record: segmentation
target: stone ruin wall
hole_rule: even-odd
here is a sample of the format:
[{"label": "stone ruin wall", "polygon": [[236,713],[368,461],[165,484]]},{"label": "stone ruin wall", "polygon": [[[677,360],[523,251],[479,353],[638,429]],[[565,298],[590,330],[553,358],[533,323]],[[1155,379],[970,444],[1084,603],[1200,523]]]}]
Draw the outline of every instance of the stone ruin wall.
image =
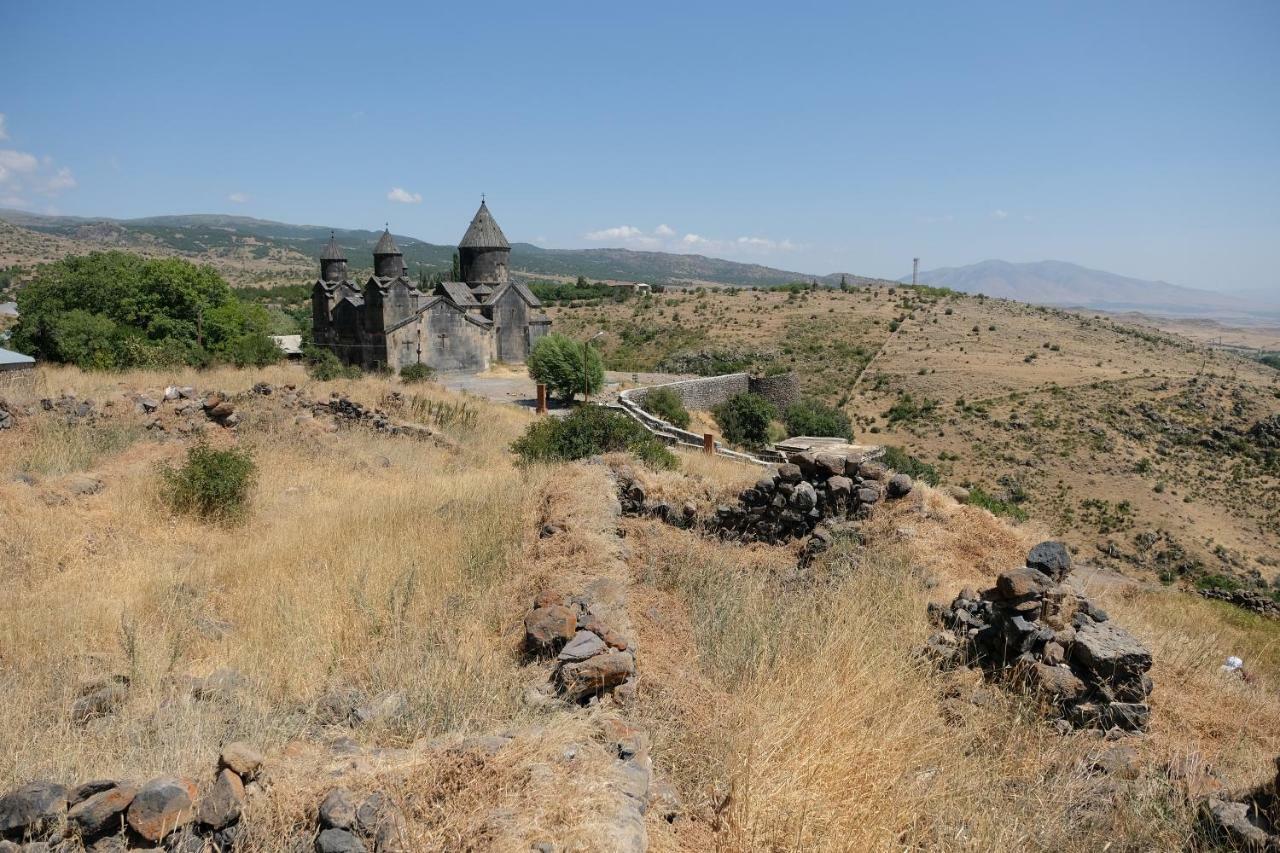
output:
[{"label": "stone ruin wall", "polygon": [[794,373],[765,377],[753,377],[746,373],[735,373],[685,380],[622,392],[626,398],[642,406],[648,392],[657,388],[669,389],[677,394],[687,409],[709,410],[740,393],[756,393],[766,398],[781,411],[799,399],[800,395],[798,380]]}]

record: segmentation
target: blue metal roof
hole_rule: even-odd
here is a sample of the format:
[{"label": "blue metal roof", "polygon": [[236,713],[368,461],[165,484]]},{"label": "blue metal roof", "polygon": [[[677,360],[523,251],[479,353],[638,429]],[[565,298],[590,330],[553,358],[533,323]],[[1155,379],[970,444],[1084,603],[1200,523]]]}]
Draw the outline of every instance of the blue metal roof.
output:
[{"label": "blue metal roof", "polygon": [[0,348],[0,366],[30,365],[34,365],[35,361],[32,357],[6,349]]}]

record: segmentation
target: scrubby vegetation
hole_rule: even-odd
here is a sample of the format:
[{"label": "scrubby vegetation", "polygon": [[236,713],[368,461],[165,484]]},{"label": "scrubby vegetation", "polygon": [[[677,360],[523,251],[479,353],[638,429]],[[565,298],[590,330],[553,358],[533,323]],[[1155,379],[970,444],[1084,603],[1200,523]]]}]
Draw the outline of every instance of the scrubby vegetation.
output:
[{"label": "scrubby vegetation", "polygon": [[34,279],[17,293],[21,317],[14,333],[14,346],[43,360],[74,364],[85,369],[110,370],[134,367],[205,366],[220,360],[243,366],[262,366],[280,360],[282,354],[269,338],[271,320],[263,307],[239,299],[211,266],[197,266],[181,259],[148,259],[124,252],[112,251],[69,257],[39,269]]},{"label": "scrubby vegetation", "polygon": [[416,383],[430,381],[435,377],[435,369],[426,364],[422,363],[417,363],[405,367],[400,370],[399,375],[402,381],[406,383]]},{"label": "scrubby vegetation", "polygon": [[350,379],[359,378],[361,371],[356,365],[344,365],[336,354],[326,348],[315,346],[309,346],[304,349],[304,361],[309,376],[318,381],[330,381],[343,378]]},{"label": "scrubby vegetation", "polygon": [[761,447],[768,442],[770,436],[769,431],[771,422],[778,416],[777,410],[770,401],[759,395],[751,393],[740,393],[712,409],[712,413],[725,438],[731,443],[751,448]]},{"label": "scrubby vegetation", "polygon": [[941,479],[939,472],[935,466],[924,462],[909,454],[903,448],[896,446],[886,446],[881,461],[892,470],[910,475],[913,479],[920,480],[931,485],[938,485]]},{"label": "scrubby vegetation", "polygon": [[838,408],[813,399],[804,399],[786,408],[783,419],[790,436],[814,436],[835,437],[852,440],[852,430],[849,418],[845,412]]},{"label": "scrubby vegetation", "polygon": [[529,425],[524,434],[512,444],[511,449],[525,462],[571,461],[609,452],[629,452],[651,467],[665,469],[678,468],[678,459],[661,442],[628,416],[596,406],[583,405],[564,418],[544,417]]},{"label": "scrubby vegetation", "polygon": [[659,387],[646,392],[644,399],[644,406],[645,410],[682,429],[688,428],[691,416],[684,406],[679,395],[669,388],[663,388]]},{"label": "scrubby vegetation", "polygon": [[161,469],[163,484],[161,495],[173,512],[191,514],[205,520],[225,523],[241,519],[246,512],[257,469],[251,454],[246,450],[233,448],[217,449],[202,443],[189,447],[185,464],[180,467],[167,466]]}]

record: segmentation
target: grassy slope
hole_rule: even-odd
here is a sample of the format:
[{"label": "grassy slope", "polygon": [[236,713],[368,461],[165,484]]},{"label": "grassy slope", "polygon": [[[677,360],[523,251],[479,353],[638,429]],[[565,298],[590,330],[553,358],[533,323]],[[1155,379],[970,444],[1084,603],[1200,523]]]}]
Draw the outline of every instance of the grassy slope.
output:
[{"label": "grassy slope", "polygon": [[[240,392],[257,381],[305,381],[293,367],[266,371],[92,376],[42,368],[36,389],[7,394],[19,403],[68,389],[112,407],[98,426],[57,427],[49,415],[26,418],[0,442],[1,592],[16,615],[0,628],[2,781],[202,771],[225,740],[247,738],[268,751],[274,783],[250,813],[255,849],[276,849],[285,834],[307,826],[336,766],[356,790],[388,790],[407,810],[412,838],[425,849],[525,849],[537,838],[556,838],[566,850],[589,850],[605,788],[589,774],[608,758],[590,744],[604,708],[547,716],[519,702],[522,686],[547,674],[517,656],[518,623],[531,595],[541,588],[576,589],[592,577],[624,571],[642,675],[633,717],[652,733],[658,774],[675,781],[691,817],[672,825],[648,818],[654,850],[1037,849],[1090,850],[1110,840],[1124,849],[1178,848],[1191,832],[1193,802],[1164,769],[1169,762],[1209,762],[1240,785],[1261,779],[1280,745],[1278,625],[1151,585],[1107,584],[1096,592],[1117,620],[1151,644],[1156,656],[1153,732],[1138,741],[1141,775],[1131,782],[1091,776],[1085,769],[1100,740],[1051,736],[1032,708],[962,679],[934,674],[911,654],[928,632],[924,603],[988,581],[1045,532],[1036,522],[1017,528],[924,489],[869,528],[870,549],[836,549],[808,583],[796,583],[794,549],[726,545],[645,521],[627,520],[618,545],[608,480],[599,465],[516,472],[504,447],[526,420],[514,409],[487,406],[459,452],[355,430],[324,433],[261,400],[246,404],[237,441],[254,449],[263,473],[245,526],[221,530],[170,516],[155,498],[155,464],[180,457],[184,442],[155,440],[123,394],[176,381]],[[688,455],[682,473],[643,474],[653,494],[710,506],[755,477],[754,469]],[[353,730],[321,724],[316,702],[335,688],[403,692],[410,701],[403,719]],[[127,705],[109,717],[74,726],[66,712],[77,687],[114,671],[133,677]],[[431,751],[420,744],[509,726],[525,732],[496,758],[476,759]],[[180,681],[222,667],[243,672],[250,687],[231,702],[193,702]],[[306,387],[321,400],[333,386],[369,404],[381,399],[387,379]],[[322,744],[348,734],[370,747],[410,747],[335,760]],[[71,496],[65,477],[87,469],[106,484],[97,496]],[[1248,685],[1217,675],[1228,652],[1243,656],[1256,676]],[[533,534],[545,520],[566,532],[542,541]],[[34,487],[12,481],[20,471],[35,475]],[[517,817],[495,829],[497,812]]]},{"label": "grassy slope", "polygon": [[929,295],[902,288],[804,294],[693,291],[656,295],[651,300],[556,308],[551,313],[559,329],[580,336],[605,329],[600,346],[616,368],[651,369],[687,351],[715,350],[743,354],[751,369],[786,367],[796,370],[804,391],[847,406],[860,439],[898,445],[938,467],[949,482],[980,485],[988,492],[1023,500],[1023,508],[1055,533],[1100,559],[1170,574],[1227,573],[1269,581],[1280,574],[1280,480],[1223,443],[1204,446],[1199,441],[1214,428],[1241,430],[1280,410],[1280,372],[1180,337],[1103,318],[974,297]]}]

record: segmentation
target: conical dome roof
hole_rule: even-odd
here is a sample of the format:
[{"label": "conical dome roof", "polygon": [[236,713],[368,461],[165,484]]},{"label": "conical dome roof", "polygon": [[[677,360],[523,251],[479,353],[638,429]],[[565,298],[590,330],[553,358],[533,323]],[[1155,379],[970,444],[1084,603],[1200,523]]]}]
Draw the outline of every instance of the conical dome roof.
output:
[{"label": "conical dome roof", "polygon": [[459,248],[486,249],[509,249],[510,246],[502,231],[490,213],[486,204],[483,200],[467,231],[459,244]]},{"label": "conical dome roof", "polygon": [[388,227],[380,238],[373,251],[373,255],[397,255],[402,254],[396,245],[390,233]]},{"label": "conical dome roof", "polygon": [[347,260],[344,250],[336,243],[336,239],[334,234],[331,230],[331,235],[327,245],[320,256],[320,260],[324,261],[335,260],[343,261]]}]

